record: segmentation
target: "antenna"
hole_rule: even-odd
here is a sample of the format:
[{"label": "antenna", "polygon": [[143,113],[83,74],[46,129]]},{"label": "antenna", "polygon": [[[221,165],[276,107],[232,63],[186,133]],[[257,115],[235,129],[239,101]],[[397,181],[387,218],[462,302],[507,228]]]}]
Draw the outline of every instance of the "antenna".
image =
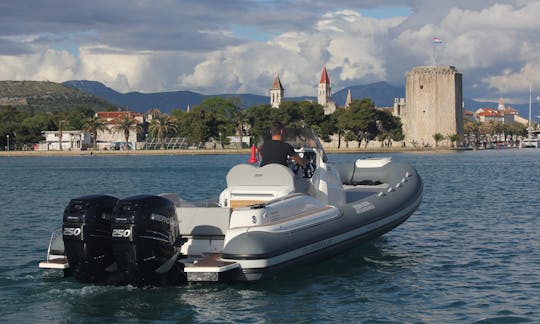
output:
[{"label": "antenna", "polygon": [[528,125],[529,129],[530,130],[532,126],[532,92],[532,85],[533,84],[529,83],[529,121]]}]

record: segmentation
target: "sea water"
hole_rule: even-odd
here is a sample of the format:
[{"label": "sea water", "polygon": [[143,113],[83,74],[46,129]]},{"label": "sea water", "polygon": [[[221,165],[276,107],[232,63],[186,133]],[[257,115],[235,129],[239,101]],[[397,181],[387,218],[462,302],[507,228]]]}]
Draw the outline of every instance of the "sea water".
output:
[{"label": "sea water", "polygon": [[61,226],[63,209],[72,197],[90,194],[110,194],[121,198],[143,193],[175,192],[188,200],[216,196],[225,185],[225,176],[230,166],[247,161],[246,155],[23,157],[0,157],[0,322],[69,322],[85,323],[122,322],[183,323],[244,322],[249,323],[272,322],[318,323],[335,322],[374,323],[507,323],[540,323],[540,149],[476,151],[446,154],[424,153],[366,154],[331,154],[329,159],[339,162],[370,156],[391,156],[393,160],[409,162],[417,168],[424,181],[424,199],[418,210],[403,224],[387,234],[332,258],[308,266],[298,267],[255,284],[192,284],[180,287],[148,288],[96,286],[79,284],[71,278],[45,278],[37,263],[44,259],[51,231]]}]

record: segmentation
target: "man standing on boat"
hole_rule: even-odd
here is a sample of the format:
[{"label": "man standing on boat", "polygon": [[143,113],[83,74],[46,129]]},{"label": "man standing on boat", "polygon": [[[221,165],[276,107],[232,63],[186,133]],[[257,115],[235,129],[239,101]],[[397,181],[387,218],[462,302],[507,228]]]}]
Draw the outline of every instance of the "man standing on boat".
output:
[{"label": "man standing on boat", "polygon": [[268,164],[273,163],[277,163],[288,167],[288,160],[291,159],[295,161],[298,165],[302,166],[304,165],[304,161],[295,151],[292,145],[283,141],[283,135],[284,129],[282,124],[278,122],[274,122],[271,127],[270,131],[271,135],[271,140],[264,142],[260,150],[260,154],[262,159],[261,163],[261,167]]}]

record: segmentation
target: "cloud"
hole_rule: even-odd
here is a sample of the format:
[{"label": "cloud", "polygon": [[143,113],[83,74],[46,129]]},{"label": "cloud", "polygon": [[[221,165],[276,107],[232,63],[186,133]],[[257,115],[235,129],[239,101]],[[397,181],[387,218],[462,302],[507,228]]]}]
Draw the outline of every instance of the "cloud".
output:
[{"label": "cloud", "polygon": [[378,81],[387,79],[383,51],[385,42],[387,42],[389,29],[399,24],[404,18],[378,19],[363,16],[358,12],[349,9],[325,14],[309,28],[301,32],[289,31],[277,36],[262,44],[254,42],[234,47],[229,47],[211,54],[195,67],[192,73],[181,75],[178,80],[180,87],[205,91],[217,90],[212,87],[223,87],[228,92],[241,92],[248,91],[266,95],[271,84],[274,74],[278,73],[287,90],[286,96],[314,95],[320,72],[323,66],[327,66],[335,89],[346,83],[364,79],[364,81]]},{"label": "cloud", "polygon": [[72,79],[74,75],[71,68],[75,62],[75,58],[68,51],[58,51],[49,49],[42,53],[28,54],[13,56],[5,55],[0,57],[0,75],[4,76],[9,75],[9,79],[18,80],[31,80],[50,81],[67,80]]},{"label": "cloud", "polygon": [[279,74],[286,90],[286,96],[313,96],[321,68],[327,66],[335,92],[346,86],[385,80],[397,85],[403,85],[405,72],[415,66],[431,64],[433,51],[432,38],[438,35],[445,43],[435,48],[437,63],[455,66],[464,73],[464,90],[467,97],[497,97],[528,92],[528,82],[540,84],[540,36],[537,31],[540,27],[540,2],[523,0],[501,2],[494,0],[459,0],[448,2],[425,0],[337,0],[332,2],[319,0],[263,1],[239,0],[223,1],[201,0],[172,1],[126,0],[112,1],[34,0],[30,6],[16,1],[0,2],[0,75],[5,79],[29,79],[59,81],[74,79],[98,80],[120,91],[145,91],[193,90],[208,93],[250,93],[267,94],[275,73]]}]

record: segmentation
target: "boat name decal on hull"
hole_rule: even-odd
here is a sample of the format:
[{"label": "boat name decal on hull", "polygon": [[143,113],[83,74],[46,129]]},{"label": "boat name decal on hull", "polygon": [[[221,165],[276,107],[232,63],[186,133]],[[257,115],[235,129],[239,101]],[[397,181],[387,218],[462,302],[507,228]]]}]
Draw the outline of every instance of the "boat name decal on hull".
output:
[{"label": "boat name decal on hull", "polygon": [[326,247],[331,245],[333,243],[333,239],[331,238],[329,239],[312,244],[302,249],[302,253],[305,254],[311,253],[312,252]]},{"label": "boat name decal on hull", "polygon": [[366,201],[352,206],[355,210],[357,214],[365,213],[366,212],[371,210],[375,208],[375,206],[370,202]]}]

